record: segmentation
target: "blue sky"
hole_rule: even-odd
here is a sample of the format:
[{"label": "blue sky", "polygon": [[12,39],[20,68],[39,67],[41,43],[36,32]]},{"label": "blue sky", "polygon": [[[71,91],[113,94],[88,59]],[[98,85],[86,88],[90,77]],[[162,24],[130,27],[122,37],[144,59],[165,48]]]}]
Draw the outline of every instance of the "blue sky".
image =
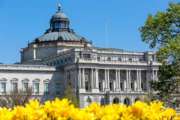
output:
[{"label": "blue sky", "polygon": [[20,49],[26,47],[27,43],[34,40],[38,36],[42,35],[49,26],[49,21],[51,17],[55,12],[58,1],[60,1],[63,7],[63,10],[70,19],[71,21],[71,27],[79,34],[85,37],[90,40],[92,40],[94,45],[101,47],[110,47],[136,51],[145,51],[149,50],[148,45],[147,45],[141,41],[140,34],[138,28],[143,25],[146,19],[148,14],[154,14],[158,11],[164,11],[168,6],[168,2],[180,2],[180,0],[27,0],[0,0],[0,62],[5,63],[14,63],[20,61]]}]

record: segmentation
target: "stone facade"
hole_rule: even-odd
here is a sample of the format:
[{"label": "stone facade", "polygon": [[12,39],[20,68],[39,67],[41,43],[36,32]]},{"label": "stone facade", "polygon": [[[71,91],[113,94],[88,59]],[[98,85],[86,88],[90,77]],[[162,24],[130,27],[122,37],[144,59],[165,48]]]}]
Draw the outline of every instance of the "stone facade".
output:
[{"label": "stone facade", "polygon": [[[63,84],[61,72],[57,70],[53,67],[42,65],[0,65],[0,94],[1,96],[9,94],[9,92],[13,91],[17,89],[22,90],[27,90],[28,88],[32,88],[33,92],[33,97],[34,97],[43,101],[47,99],[52,99],[57,96],[58,97],[62,94],[56,94],[57,90],[53,87],[57,84]],[[60,90],[59,88],[59,93],[61,92],[63,88],[61,88]]]}]

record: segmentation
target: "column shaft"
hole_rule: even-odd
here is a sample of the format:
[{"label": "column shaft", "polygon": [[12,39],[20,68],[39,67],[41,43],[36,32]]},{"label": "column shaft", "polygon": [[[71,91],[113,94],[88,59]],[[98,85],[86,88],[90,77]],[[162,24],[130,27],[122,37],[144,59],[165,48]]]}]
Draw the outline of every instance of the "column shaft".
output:
[{"label": "column shaft", "polygon": [[142,85],[141,87],[142,81],[141,74],[141,70],[139,70],[139,90],[142,91]]},{"label": "column shaft", "polygon": [[115,85],[115,90],[119,88],[119,82],[118,79],[119,81],[118,70],[116,70],[116,74]]},{"label": "column shaft", "polygon": [[118,75],[119,77],[118,82],[119,86],[119,90],[121,90],[121,85],[120,87],[121,81],[121,72],[122,71],[118,70]]},{"label": "column shaft", "polygon": [[82,68],[82,88],[85,88],[85,68]]},{"label": "column shaft", "polygon": [[126,80],[125,84],[126,82],[125,87],[127,88],[125,88],[127,92],[128,88],[128,83],[129,79],[128,70],[126,70]]},{"label": "column shaft", "polygon": [[109,80],[109,68],[107,71],[107,89],[109,90],[110,87],[109,86],[110,81]]},{"label": "column shaft", "polygon": [[98,73],[98,69],[96,67],[95,71],[96,81],[96,85],[95,83],[96,87],[94,88],[99,89],[99,78]]},{"label": "column shaft", "polygon": [[81,75],[81,68],[79,68],[78,71],[78,80],[77,80],[79,84],[78,83],[79,88],[82,88]]},{"label": "column shaft", "polygon": [[92,89],[95,88],[94,83],[94,70],[95,69],[91,68],[91,87]]}]

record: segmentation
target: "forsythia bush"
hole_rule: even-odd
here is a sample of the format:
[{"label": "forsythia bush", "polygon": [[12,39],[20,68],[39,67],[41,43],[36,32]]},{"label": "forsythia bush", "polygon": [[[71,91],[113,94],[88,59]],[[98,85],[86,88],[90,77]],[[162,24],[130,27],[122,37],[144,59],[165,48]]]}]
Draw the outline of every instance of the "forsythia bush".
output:
[{"label": "forsythia bush", "polygon": [[180,116],[178,116],[174,110],[170,108],[164,108],[161,102],[156,101],[149,104],[148,104],[141,102],[137,102],[131,106],[126,106],[122,104],[116,105],[115,104],[104,106],[100,106],[100,105],[96,103],[92,103],[91,105],[87,107],[82,109],[76,108],[66,99],[61,100],[57,99],[54,101],[48,101],[44,103],[46,104],[41,105],[37,100],[33,100],[31,101],[23,107],[24,106],[16,106],[15,108],[11,109],[4,108],[0,108],[0,120],[180,120]]}]

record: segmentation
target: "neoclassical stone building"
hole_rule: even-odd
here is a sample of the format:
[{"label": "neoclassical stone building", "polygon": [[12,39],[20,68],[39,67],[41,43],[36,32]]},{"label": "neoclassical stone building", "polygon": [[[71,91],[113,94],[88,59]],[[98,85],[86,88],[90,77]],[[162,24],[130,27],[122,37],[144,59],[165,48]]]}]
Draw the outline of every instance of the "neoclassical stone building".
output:
[{"label": "neoclassical stone building", "polygon": [[153,52],[142,52],[128,51],[120,49],[108,48],[100,48],[93,45],[92,42],[74,32],[69,26],[70,22],[67,16],[62,11],[59,5],[57,12],[52,17],[50,21],[50,26],[42,36],[38,37],[21,50],[21,60],[20,64],[6,65],[0,65],[0,89],[1,95],[8,93],[10,91],[17,89],[22,89],[24,90],[29,87],[32,87],[34,96],[42,100],[51,99],[62,96],[67,85],[71,85],[74,91],[79,98],[80,102],[80,107],[83,107],[92,102],[98,102],[102,104],[106,102],[113,103],[118,103],[120,102],[128,104],[132,103],[144,95],[151,91],[148,81],[157,80],[158,69],[160,65],[156,60],[156,54]]}]

